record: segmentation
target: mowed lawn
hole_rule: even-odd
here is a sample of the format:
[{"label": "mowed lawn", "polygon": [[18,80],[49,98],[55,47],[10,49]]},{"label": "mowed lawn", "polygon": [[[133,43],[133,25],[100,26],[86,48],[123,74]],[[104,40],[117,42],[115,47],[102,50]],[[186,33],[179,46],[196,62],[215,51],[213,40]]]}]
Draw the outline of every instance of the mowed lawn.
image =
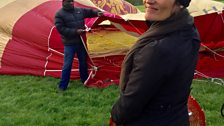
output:
[{"label": "mowed lawn", "polygon": [[219,1],[224,3],[224,0],[217,0],[215,1]]},{"label": "mowed lawn", "polygon": [[[72,81],[69,86],[68,90],[65,92],[57,92],[56,88],[57,82],[60,80],[50,77],[21,76],[12,76],[0,75],[0,126],[107,126],[110,115],[111,107],[117,98],[119,94],[118,86],[114,85],[106,88],[87,88],[82,85],[79,81]],[[224,86],[219,85],[212,82],[208,80],[194,80],[191,93],[196,99],[200,104],[205,113],[206,118],[207,126],[222,126],[224,123],[224,117],[222,117],[220,112],[221,106],[224,102]]]},{"label": "mowed lawn", "polygon": [[69,86],[68,90],[65,92],[57,92],[57,82],[60,80],[50,77],[45,77],[23,76],[5,76],[1,75],[0,78],[0,126],[104,126],[108,125],[108,121],[110,114],[110,110],[113,103],[118,95],[118,86],[111,86],[107,88],[102,89],[98,88],[87,88],[82,85],[79,81],[72,81]]}]

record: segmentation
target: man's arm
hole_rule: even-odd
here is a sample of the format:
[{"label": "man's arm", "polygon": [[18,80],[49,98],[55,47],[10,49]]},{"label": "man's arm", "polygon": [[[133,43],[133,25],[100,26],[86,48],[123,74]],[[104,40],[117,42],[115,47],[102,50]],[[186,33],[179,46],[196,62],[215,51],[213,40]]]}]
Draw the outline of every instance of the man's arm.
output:
[{"label": "man's arm", "polygon": [[87,18],[98,17],[103,16],[103,12],[99,10],[94,10],[86,8],[83,9],[84,13],[84,17]]}]

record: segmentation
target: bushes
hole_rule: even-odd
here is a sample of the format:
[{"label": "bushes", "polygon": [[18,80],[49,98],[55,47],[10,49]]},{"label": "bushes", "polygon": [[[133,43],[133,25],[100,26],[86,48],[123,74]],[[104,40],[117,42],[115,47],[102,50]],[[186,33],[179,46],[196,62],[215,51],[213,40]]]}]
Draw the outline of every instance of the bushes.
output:
[{"label": "bushes", "polygon": [[142,5],[143,4],[143,0],[124,0],[136,6],[137,5]]}]

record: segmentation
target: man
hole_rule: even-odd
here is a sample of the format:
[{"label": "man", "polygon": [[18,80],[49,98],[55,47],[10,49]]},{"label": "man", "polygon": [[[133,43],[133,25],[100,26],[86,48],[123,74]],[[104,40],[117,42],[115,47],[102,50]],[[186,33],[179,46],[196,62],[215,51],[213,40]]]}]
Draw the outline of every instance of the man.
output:
[{"label": "man", "polygon": [[84,83],[88,77],[88,69],[86,61],[87,52],[86,51],[81,38],[82,35],[85,35],[85,28],[84,19],[87,18],[95,17],[103,15],[102,11],[84,8],[80,8],[74,7],[74,0],[63,0],[62,3],[62,8],[56,13],[55,18],[55,25],[62,38],[62,41],[64,45],[64,63],[62,71],[60,83],[59,82],[58,88],[63,91],[67,89],[70,78],[71,68],[72,70],[72,65],[75,53],[77,53],[79,64],[80,80],[81,78],[82,83]]}]

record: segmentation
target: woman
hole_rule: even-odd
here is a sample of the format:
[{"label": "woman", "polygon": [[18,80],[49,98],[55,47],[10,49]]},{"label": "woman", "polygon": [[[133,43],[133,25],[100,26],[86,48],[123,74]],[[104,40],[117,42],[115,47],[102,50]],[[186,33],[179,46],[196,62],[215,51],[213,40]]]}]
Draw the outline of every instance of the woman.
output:
[{"label": "woman", "polygon": [[192,18],[186,8],[189,4],[191,0],[143,0],[145,8],[145,19],[151,26],[139,39],[126,56],[123,63],[120,80],[120,85],[121,89],[120,96],[116,103],[113,106],[111,114],[113,122],[114,122],[118,125],[133,126],[189,126],[189,120],[187,103],[191,85],[197,60],[199,47],[200,45],[199,35],[194,25],[193,16]]}]

